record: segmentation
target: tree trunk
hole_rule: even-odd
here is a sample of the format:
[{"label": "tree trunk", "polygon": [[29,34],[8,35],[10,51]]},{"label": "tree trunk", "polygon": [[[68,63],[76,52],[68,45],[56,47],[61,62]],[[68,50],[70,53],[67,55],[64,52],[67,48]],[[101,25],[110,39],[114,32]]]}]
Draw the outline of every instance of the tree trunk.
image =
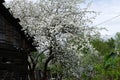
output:
[{"label": "tree trunk", "polygon": [[29,74],[30,80],[35,80],[35,75],[33,70],[28,72],[30,73]]},{"label": "tree trunk", "polygon": [[54,58],[54,54],[51,54],[46,61],[44,66],[43,79],[43,80],[47,80],[48,76],[48,69],[47,71],[48,63]]}]

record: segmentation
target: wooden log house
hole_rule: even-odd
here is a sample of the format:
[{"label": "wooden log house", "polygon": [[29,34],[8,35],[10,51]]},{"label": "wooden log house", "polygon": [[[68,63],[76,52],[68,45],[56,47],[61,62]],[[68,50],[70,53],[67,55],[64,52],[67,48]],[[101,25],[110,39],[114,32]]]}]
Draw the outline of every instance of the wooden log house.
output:
[{"label": "wooden log house", "polygon": [[27,62],[28,55],[29,53],[36,50],[34,46],[32,45],[33,41],[33,37],[32,39],[29,35],[26,36],[24,32],[24,31],[21,30],[22,28],[20,24],[19,23],[20,20],[13,17],[13,16],[9,11],[4,5],[3,3],[5,2],[4,0],[0,0],[0,80],[28,80],[28,60]]}]

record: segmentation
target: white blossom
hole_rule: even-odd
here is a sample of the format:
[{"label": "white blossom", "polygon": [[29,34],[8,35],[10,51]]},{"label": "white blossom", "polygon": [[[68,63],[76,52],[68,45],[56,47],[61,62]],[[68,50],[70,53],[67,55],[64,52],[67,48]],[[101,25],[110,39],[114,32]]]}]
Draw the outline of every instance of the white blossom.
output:
[{"label": "white blossom", "polygon": [[[23,27],[23,30],[26,30],[30,35],[35,37],[35,41],[38,42],[39,47],[37,48],[39,51],[40,52],[48,47],[52,46],[53,48],[53,54],[55,55],[55,59],[52,61],[56,61],[58,62],[62,65],[64,66],[65,72],[64,74],[67,74],[72,75],[78,78],[80,77],[81,71],[80,73],[81,60],[85,54],[92,54],[96,53],[96,51],[89,42],[91,37],[91,32],[92,34],[92,35],[98,31],[96,29],[96,31],[90,27],[89,26],[88,24],[91,24],[92,20],[92,19],[90,18],[94,16],[90,16],[90,17],[86,14],[94,14],[94,11],[89,11],[85,8],[86,9],[82,9],[80,4],[84,1],[82,0],[39,0],[35,2],[31,2],[27,0],[16,0],[9,3],[9,7],[11,8],[12,13],[15,17],[19,17],[21,21],[20,23]],[[49,57],[49,53],[48,51],[45,53],[47,57],[48,55]]]}]

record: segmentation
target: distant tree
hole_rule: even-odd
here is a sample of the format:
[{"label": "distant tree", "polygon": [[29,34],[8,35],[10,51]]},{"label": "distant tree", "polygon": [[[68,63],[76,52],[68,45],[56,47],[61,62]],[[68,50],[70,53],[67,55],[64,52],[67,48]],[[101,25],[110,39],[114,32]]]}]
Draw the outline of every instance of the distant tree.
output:
[{"label": "distant tree", "polygon": [[119,44],[115,42],[120,40],[119,39],[113,38],[112,37],[110,38],[107,40],[106,40],[99,38],[95,38],[90,42],[92,43],[94,48],[96,48],[96,49],[99,53],[100,60],[98,57],[99,60],[95,63],[94,62],[95,66],[94,64],[94,70],[95,74],[93,80],[101,80],[101,79],[103,80],[108,79],[115,80],[119,80],[119,75],[120,77],[119,73],[120,75],[119,68],[120,70],[119,65],[120,65],[119,61],[120,59],[119,57],[119,53],[118,55],[115,49],[116,44],[120,45]]},{"label": "distant tree", "polygon": [[94,48],[102,55],[104,55],[109,52],[109,47],[106,42],[102,39],[95,39],[90,42],[92,43]]},{"label": "distant tree", "polygon": [[108,52],[109,50],[110,54],[111,52],[115,52],[115,39],[111,37],[111,38],[106,41],[107,44],[109,48]]},{"label": "distant tree", "polygon": [[120,32],[117,32],[115,36],[115,49],[116,51],[120,52]]},{"label": "distant tree", "polygon": [[105,40],[100,38],[96,38],[92,40],[91,41],[91,42],[93,46],[100,54],[105,55],[115,51],[115,40],[112,38],[111,38],[107,40]]}]

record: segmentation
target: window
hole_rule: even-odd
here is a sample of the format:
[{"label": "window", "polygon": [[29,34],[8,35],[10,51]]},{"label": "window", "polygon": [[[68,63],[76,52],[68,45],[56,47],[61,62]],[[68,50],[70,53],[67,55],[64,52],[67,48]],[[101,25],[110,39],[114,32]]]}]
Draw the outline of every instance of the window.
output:
[{"label": "window", "polygon": [[6,24],[6,42],[10,44],[13,44],[13,33],[14,29],[13,31],[13,26],[9,25],[11,24]]},{"label": "window", "polygon": [[4,19],[0,14],[0,42],[4,42],[5,40],[5,24]]},{"label": "window", "polygon": [[13,33],[14,38],[13,36],[14,39],[13,44],[16,48],[20,48],[20,43],[21,37],[19,33],[16,29],[17,28],[12,29],[14,30]]},{"label": "window", "polygon": [[0,33],[0,42],[5,42],[5,34],[4,33]]}]

